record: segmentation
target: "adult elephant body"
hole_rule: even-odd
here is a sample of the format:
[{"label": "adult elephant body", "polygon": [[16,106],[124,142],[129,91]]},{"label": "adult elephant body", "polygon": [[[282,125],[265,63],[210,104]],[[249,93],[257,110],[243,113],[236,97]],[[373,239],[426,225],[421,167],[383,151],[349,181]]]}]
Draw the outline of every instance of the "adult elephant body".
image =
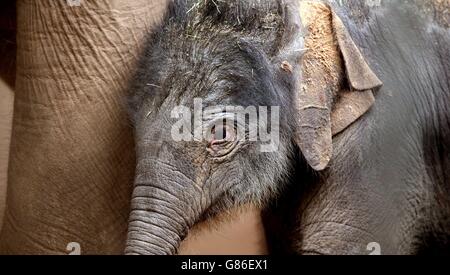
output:
[{"label": "adult elephant body", "polygon": [[0,253],[19,254],[41,254],[70,253],[65,249],[70,242],[79,242],[82,254],[93,254],[99,253],[118,254],[123,251],[127,225],[130,192],[133,175],[134,157],[132,133],[124,105],[125,89],[144,36],[158,20],[164,8],[163,1],[80,1],[80,5],[75,5],[77,1],[17,1],[17,74],[15,90],[15,107],[10,158],[7,203],[4,223],[0,238]]},{"label": "adult elephant body", "polygon": [[[385,254],[411,254],[425,252],[449,253],[450,228],[449,143],[450,139],[449,43],[448,14],[440,1],[330,1],[330,6],[313,1],[220,1],[174,1],[160,31],[150,41],[133,88],[132,107],[136,130],[138,160],[126,252],[132,254],[174,254],[192,225],[237,205],[252,203],[267,208],[267,226],[271,229],[272,249],[300,253],[333,254],[368,254],[368,244]],[[235,125],[207,127],[211,139],[174,141],[172,122],[173,109],[182,104],[189,118],[196,98],[203,98],[203,106],[227,105],[242,106],[280,106],[280,145],[276,152],[260,153],[258,143],[237,139]],[[228,111],[221,109],[205,121],[223,121],[229,117]],[[270,206],[279,193],[283,194],[274,204]]]}]

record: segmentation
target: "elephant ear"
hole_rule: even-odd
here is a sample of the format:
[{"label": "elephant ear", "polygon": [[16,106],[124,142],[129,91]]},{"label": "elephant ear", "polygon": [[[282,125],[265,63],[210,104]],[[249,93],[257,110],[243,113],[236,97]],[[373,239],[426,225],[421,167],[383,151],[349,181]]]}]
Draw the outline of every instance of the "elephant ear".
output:
[{"label": "elephant ear", "polygon": [[309,164],[314,170],[321,171],[327,167],[332,155],[332,137],[345,129],[368,111],[375,101],[372,90],[380,87],[382,83],[370,68],[364,59],[341,20],[331,9],[328,5],[316,2],[302,1],[299,6],[299,13],[303,27],[307,31],[303,41],[306,51],[300,64],[301,75],[294,86],[294,97],[298,115],[295,140]]},{"label": "elephant ear", "polygon": [[336,135],[344,130],[369,110],[375,102],[375,99],[372,91],[382,86],[382,83],[365,61],[364,58],[355,44],[352,40],[347,30],[339,17],[334,12],[332,16],[334,32],[344,61],[348,87],[343,87],[339,95],[339,99],[335,102],[334,108],[331,114],[331,122],[332,134]]}]

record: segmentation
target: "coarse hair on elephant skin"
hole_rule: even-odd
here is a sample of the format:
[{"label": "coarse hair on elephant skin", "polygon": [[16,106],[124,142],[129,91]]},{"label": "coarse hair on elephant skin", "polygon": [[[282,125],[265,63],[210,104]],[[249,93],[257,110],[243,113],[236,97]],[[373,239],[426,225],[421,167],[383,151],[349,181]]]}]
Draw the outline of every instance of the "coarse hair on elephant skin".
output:
[{"label": "coarse hair on elephant skin", "polygon": [[[226,1],[182,0],[171,1],[164,21],[149,39],[131,88],[130,113],[134,123],[137,155],[137,164],[128,231],[126,254],[176,254],[180,244],[194,224],[206,220],[240,205],[251,204],[265,210],[268,225],[269,239],[273,240],[272,250],[293,253],[338,254],[365,254],[369,243],[378,242],[384,254],[412,254],[429,249],[447,253],[450,245],[444,241],[439,246],[435,242],[448,239],[448,220],[450,209],[447,181],[448,173],[448,153],[449,107],[442,102],[448,102],[449,90],[444,71],[448,66],[448,32],[429,15],[418,16],[417,3],[405,3],[399,0],[371,6],[364,18],[350,5],[333,1],[300,1],[238,0]],[[179,106],[187,106],[189,116],[195,112],[195,99],[202,99],[202,107],[225,106],[280,106],[278,151],[259,152],[260,141],[235,140],[236,126],[224,126],[218,131],[225,134],[222,139],[213,132],[213,140],[174,140],[172,111]],[[212,117],[220,121],[229,117],[223,109]],[[433,47],[426,46],[429,40],[436,41]],[[430,242],[422,241],[422,236],[430,236]],[[417,54],[423,52],[427,55],[417,59]]]}]

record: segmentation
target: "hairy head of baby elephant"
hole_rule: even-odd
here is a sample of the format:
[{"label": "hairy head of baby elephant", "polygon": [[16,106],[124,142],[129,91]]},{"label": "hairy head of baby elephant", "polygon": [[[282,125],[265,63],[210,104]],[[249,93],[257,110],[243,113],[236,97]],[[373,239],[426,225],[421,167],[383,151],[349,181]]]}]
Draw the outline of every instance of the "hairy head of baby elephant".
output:
[{"label": "hairy head of baby elephant", "polygon": [[[331,159],[331,135],[342,129],[363,112],[336,123],[332,122],[332,110],[336,110],[335,98],[343,83],[354,84],[354,91],[361,90],[362,106],[370,106],[373,99],[370,89],[382,85],[365,63],[338,18],[331,20],[334,15],[326,5],[315,6],[323,21],[310,19],[314,23],[321,23],[309,29],[314,33],[314,28],[324,28],[305,40],[304,36],[306,17],[301,20],[301,10],[297,1],[246,0],[219,1],[190,0],[186,1],[172,1],[163,22],[150,38],[139,66],[130,101],[136,136],[137,164],[126,252],[130,254],[174,254],[192,226],[197,223],[234,207],[250,204],[263,207],[280,192],[287,183],[294,159],[300,154],[315,171],[323,170]],[[322,55],[304,49],[316,39],[323,39],[328,45]],[[357,59],[350,68],[345,68],[341,63],[340,57]],[[344,76],[352,78],[344,81]]]}]

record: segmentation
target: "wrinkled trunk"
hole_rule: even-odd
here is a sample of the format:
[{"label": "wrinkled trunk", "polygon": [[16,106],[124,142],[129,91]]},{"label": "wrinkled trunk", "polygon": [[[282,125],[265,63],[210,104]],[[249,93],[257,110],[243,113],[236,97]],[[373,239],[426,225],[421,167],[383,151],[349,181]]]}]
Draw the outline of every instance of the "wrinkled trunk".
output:
[{"label": "wrinkled trunk", "polygon": [[[162,205],[158,205],[162,200],[151,197],[141,197],[136,194],[132,200],[132,208],[129,219],[128,238],[125,254],[171,255],[176,254],[181,241],[185,236],[190,224],[182,214],[167,202]],[[138,187],[135,189],[148,189],[149,193],[154,188],[150,187]]]},{"label": "wrinkled trunk", "polygon": [[188,228],[181,217],[173,217],[167,214],[171,210],[165,211],[163,207],[159,207],[159,211],[134,207],[130,214],[130,218],[127,244],[125,253],[131,255],[171,255],[176,254],[182,238]]},{"label": "wrinkled trunk", "polygon": [[131,255],[170,255],[177,254],[181,241],[185,238],[190,227],[197,221],[201,214],[200,208],[196,202],[201,195],[194,196],[196,191],[194,186],[191,186],[181,179],[177,172],[164,170],[164,165],[157,165],[143,165],[137,169],[137,173],[131,205],[131,210],[129,219],[128,238],[125,253]]}]

